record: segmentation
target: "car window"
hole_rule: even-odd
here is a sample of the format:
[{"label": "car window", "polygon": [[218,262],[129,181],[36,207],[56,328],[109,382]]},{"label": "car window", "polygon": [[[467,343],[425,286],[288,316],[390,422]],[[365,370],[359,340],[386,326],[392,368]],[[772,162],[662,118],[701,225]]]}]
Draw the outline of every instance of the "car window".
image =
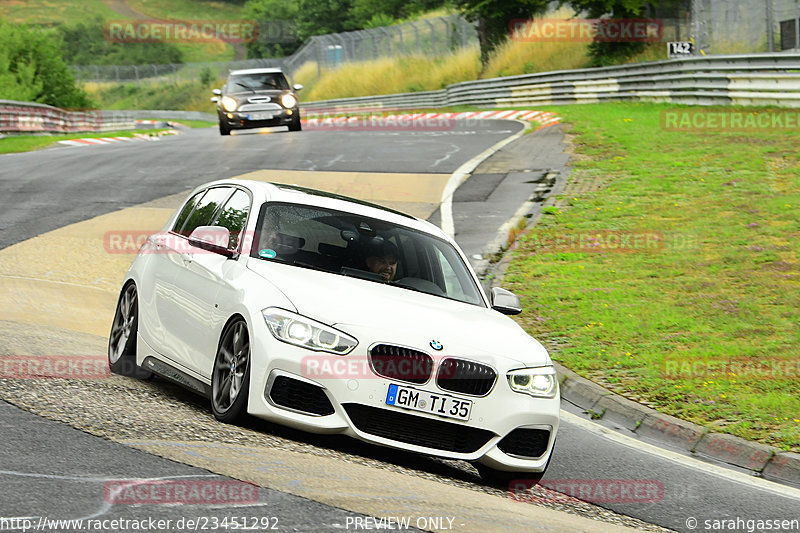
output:
[{"label": "car window", "polygon": [[[256,230],[257,245],[252,248],[251,256],[304,268],[310,268],[340,275],[359,278],[372,282],[388,283],[404,289],[427,293],[477,305],[484,305],[479,290],[461,256],[451,244],[432,235],[382,220],[317,207],[276,203],[264,205]],[[393,277],[383,269],[370,270],[369,263],[376,264],[374,257],[385,258],[383,263],[389,264],[391,255],[397,260]]]},{"label": "car window", "polygon": [[465,283],[468,284],[468,281],[462,277],[453,269],[452,264],[454,258],[449,258],[444,255],[450,252],[446,249],[441,249],[435,246],[433,254],[437,265],[441,272],[446,293],[451,294],[457,299],[461,299],[465,298]]},{"label": "car window", "polygon": [[243,189],[237,189],[223,207],[213,225],[227,228],[230,232],[230,237],[228,249],[233,250],[237,249],[239,245],[241,234],[245,226],[251,203],[250,197]]},{"label": "car window", "polygon": [[197,193],[190,198],[186,203],[180,212],[172,229],[176,232],[180,232],[180,230],[183,226],[191,212],[193,211],[196,205],[200,199],[206,191],[204,190]]},{"label": "car window", "polygon": [[208,189],[189,216],[178,233],[188,237],[194,229],[200,226],[211,225],[211,224],[218,209],[224,202],[233,190],[231,187],[217,187]]},{"label": "car window", "polygon": [[289,85],[283,73],[259,73],[232,75],[228,80],[226,86],[227,91],[234,92],[248,90],[289,90]]}]

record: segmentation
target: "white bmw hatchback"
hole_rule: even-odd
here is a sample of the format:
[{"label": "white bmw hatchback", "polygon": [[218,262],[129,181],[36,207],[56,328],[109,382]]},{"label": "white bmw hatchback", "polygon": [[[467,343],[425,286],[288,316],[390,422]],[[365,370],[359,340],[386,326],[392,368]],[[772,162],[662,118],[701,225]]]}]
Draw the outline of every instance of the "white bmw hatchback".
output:
[{"label": "white bmw hatchback", "polygon": [[343,433],[374,444],[475,463],[482,475],[496,482],[514,477],[541,478],[552,454],[559,423],[559,386],[548,352],[506,315],[521,312],[517,296],[496,287],[488,298],[458,246],[433,224],[389,209],[348,198],[299,187],[238,180],[213,182],[196,189],[160,232],[148,238],[126,274],[109,338],[109,361],[112,371],[137,378],[156,374],[209,397],[215,418],[230,423],[246,413],[313,433]]}]

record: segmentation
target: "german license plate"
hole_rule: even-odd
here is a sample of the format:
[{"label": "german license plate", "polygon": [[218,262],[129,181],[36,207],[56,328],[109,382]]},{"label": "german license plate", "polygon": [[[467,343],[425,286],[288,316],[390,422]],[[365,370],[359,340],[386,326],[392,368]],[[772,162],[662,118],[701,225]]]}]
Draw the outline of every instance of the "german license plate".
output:
[{"label": "german license plate", "polygon": [[458,398],[444,394],[433,393],[399,385],[391,384],[388,389],[385,404],[412,410],[433,414],[444,417],[462,420],[469,420],[473,401]]},{"label": "german license plate", "polygon": [[269,120],[273,118],[273,114],[271,113],[252,113],[248,115],[248,119],[251,120]]}]

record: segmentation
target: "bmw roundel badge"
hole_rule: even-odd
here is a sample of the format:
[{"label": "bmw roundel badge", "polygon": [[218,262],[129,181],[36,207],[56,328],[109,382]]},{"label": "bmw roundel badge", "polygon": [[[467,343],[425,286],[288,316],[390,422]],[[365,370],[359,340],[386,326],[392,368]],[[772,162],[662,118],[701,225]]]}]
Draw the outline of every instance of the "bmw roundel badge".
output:
[{"label": "bmw roundel badge", "polygon": [[436,340],[431,340],[429,344],[430,344],[431,348],[432,348],[437,351],[441,351],[443,349],[443,345],[439,342]]}]

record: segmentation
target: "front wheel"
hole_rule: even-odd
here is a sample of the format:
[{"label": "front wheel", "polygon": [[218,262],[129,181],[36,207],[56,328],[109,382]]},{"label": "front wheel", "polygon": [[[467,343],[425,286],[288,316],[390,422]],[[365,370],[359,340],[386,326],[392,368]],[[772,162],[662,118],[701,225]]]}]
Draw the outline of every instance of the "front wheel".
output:
[{"label": "front wheel", "polygon": [[213,414],[217,420],[227,423],[233,423],[241,417],[247,405],[250,379],[250,357],[249,336],[246,322],[241,318],[232,322],[224,329],[215,359],[212,377],[212,395],[211,400]]},{"label": "front wheel", "polygon": [[220,135],[225,136],[230,135],[230,129],[228,126],[221,122],[219,122],[219,131]]},{"label": "front wheel", "polygon": [[299,115],[296,115],[291,122],[288,127],[289,131],[300,131],[302,130],[302,126]]},{"label": "front wheel", "polygon": [[138,297],[135,283],[131,282],[122,288],[109,337],[108,356],[109,366],[112,372],[120,375],[142,379],[151,378],[151,373],[140,368],[136,363],[136,349],[138,326]]}]

